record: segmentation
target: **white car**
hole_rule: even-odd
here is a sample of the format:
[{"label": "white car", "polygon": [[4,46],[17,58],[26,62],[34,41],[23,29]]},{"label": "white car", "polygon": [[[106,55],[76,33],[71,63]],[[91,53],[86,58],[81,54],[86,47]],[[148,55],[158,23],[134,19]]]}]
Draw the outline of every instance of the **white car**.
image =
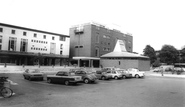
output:
[{"label": "white car", "polygon": [[145,72],[142,72],[135,68],[130,68],[126,70],[133,75],[132,76],[132,77],[139,78],[141,78],[145,76]]},{"label": "white car", "polygon": [[122,77],[122,73],[120,71],[114,70],[108,70],[106,73],[113,76],[112,77],[112,78],[117,79],[123,78]]}]

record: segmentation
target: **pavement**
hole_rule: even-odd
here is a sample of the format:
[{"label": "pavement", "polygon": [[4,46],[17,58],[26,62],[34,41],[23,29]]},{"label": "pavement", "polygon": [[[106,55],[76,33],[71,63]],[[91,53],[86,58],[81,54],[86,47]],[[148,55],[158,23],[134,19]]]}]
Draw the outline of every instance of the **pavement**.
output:
[{"label": "pavement", "polygon": [[145,74],[147,76],[154,76],[159,77],[166,77],[179,78],[185,78],[185,74],[184,73],[179,75],[178,74],[164,73],[163,72],[163,76],[162,75],[161,73],[157,73],[152,71],[146,71]]}]

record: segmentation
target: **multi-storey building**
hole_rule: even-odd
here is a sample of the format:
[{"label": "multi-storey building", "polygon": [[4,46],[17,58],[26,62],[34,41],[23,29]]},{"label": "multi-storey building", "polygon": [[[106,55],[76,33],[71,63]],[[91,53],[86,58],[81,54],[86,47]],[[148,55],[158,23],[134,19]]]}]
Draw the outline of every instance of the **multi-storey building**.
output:
[{"label": "multi-storey building", "polygon": [[37,64],[39,63],[43,65],[65,65],[69,57],[69,36],[60,34],[43,31],[39,30],[22,27],[6,24],[0,23],[0,63],[3,64],[30,65]]},{"label": "multi-storey building", "polygon": [[[91,59],[96,58],[94,59],[98,58],[103,55],[113,51],[114,48],[116,44],[117,40],[122,40],[125,44],[126,48],[128,52],[132,52],[133,50],[133,38],[131,35],[127,34],[125,34],[119,31],[114,29],[110,29],[100,24],[94,23],[85,23],[87,24],[78,25],[71,28],[70,29],[70,57],[87,57]],[[90,64],[90,60],[86,63]],[[80,64],[83,65],[83,64],[84,63]],[[87,66],[89,66],[88,64]]]}]

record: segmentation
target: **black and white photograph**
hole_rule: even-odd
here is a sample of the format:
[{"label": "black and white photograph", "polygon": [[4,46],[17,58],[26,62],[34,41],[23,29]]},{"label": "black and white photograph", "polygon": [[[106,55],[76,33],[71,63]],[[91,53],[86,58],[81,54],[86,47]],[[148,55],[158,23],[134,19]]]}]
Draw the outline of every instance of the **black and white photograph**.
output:
[{"label": "black and white photograph", "polygon": [[0,93],[0,107],[185,107],[185,29],[185,0],[0,0]]}]

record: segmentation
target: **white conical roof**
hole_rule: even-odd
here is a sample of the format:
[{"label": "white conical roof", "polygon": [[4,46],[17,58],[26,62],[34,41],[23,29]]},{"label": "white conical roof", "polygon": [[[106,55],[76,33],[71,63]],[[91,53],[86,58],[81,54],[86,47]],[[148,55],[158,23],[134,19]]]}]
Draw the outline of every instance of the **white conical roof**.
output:
[{"label": "white conical roof", "polygon": [[101,56],[102,58],[105,57],[123,57],[138,58],[148,58],[150,57],[144,56],[143,56],[139,54],[128,52],[127,51],[125,47],[125,42],[124,44],[123,40],[117,40],[117,42],[113,51],[113,52],[108,53]]},{"label": "white conical roof", "polygon": [[126,47],[125,49],[125,44],[123,40],[117,40],[117,43],[116,44],[113,52],[127,52]]}]

